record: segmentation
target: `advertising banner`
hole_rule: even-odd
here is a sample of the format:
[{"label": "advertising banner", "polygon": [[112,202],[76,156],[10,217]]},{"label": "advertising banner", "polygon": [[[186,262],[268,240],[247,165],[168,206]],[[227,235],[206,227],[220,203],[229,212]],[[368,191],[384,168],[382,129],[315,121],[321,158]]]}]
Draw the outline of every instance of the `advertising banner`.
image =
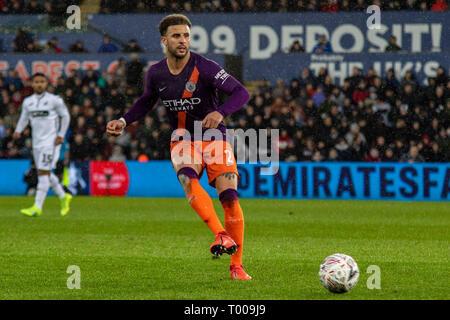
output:
[{"label": "advertising banner", "polygon": [[[272,175],[262,174],[263,165],[255,164],[238,164],[240,178],[238,188],[239,196],[243,198],[294,199],[378,200],[411,201],[450,201],[450,163],[383,163],[345,162],[281,162],[277,171]],[[70,189],[76,194],[84,195],[89,185],[89,195],[104,196],[152,197],[185,197],[183,190],[179,183],[170,161],[161,161],[139,162],[135,161],[117,162],[96,161],[86,162],[80,161],[69,168]],[[0,167],[6,178],[0,180],[0,195],[25,195],[26,185],[23,181],[23,175],[30,165],[29,160],[0,160]],[[217,198],[216,190],[208,185],[206,174],[199,181],[211,197]]]},{"label": "advertising banner", "polygon": [[286,54],[280,53],[272,55],[271,60],[260,60],[244,59],[244,80],[260,80],[264,79],[274,84],[278,77],[288,82],[293,78],[299,78],[303,68],[309,68],[317,75],[322,66],[326,68],[334,83],[338,85],[342,85],[345,78],[351,77],[354,66],[366,72],[368,68],[373,68],[380,77],[384,78],[391,67],[395,72],[396,77],[400,81],[407,71],[411,71],[420,85],[427,85],[428,77],[436,77],[436,70],[439,66],[443,66],[445,70],[449,70],[450,64],[450,53],[419,53],[415,54],[399,53],[345,54]]},{"label": "advertising banner", "polygon": [[128,191],[130,181],[127,167],[125,163],[123,162],[95,161],[90,161],[90,194],[96,196],[125,196]]},{"label": "advertising banner", "polygon": [[[381,11],[377,22],[373,13],[357,12],[322,13],[271,13],[249,14],[244,13],[232,14],[189,14],[188,16],[193,23],[191,39],[192,49],[200,53],[215,53],[242,54],[248,51],[249,59],[270,59],[273,54],[288,49],[294,40],[299,40],[307,53],[311,53],[320,35],[326,35],[335,53],[368,53],[383,52],[391,35],[395,35],[401,48],[407,52],[417,53],[450,51],[449,28],[450,12],[404,12]],[[134,38],[147,50],[163,52],[157,27],[160,21],[166,15],[160,14],[147,15],[141,14],[123,16],[119,15],[90,15],[89,23],[112,34],[116,34],[124,41]],[[379,28],[372,27],[378,22]]]},{"label": "advertising banner", "polygon": [[[267,80],[274,84],[278,78],[288,81],[295,77],[299,77],[303,68],[309,68],[316,74],[322,66],[327,69],[335,84],[342,85],[343,80],[352,74],[353,67],[357,67],[366,70],[370,67],[374,68],[380,76],[384,77],[388,69],[393,68],[398,79],[401,79],[406,71],[411,70],[421,85],[426,84],[427,78],[435,76],[437,67],[442,66],[448,71],[450,64],[450,53],[423,53],[411,54],[395,53],[363,54],[359,53],[351,54],[292,54],[278,53],[272,55],[270,60],[251,59],[245,54],[243,58],[243,81],[254,81]],[[60,76],[69,76],[72,69],[85,71],[91,68],[97,71],[113,72],[117,66],[119,58],[123,57],[128,61],[129,55],[117,53],[119,54],[62,54],[56,55],[34,54],[0,54],[0,72],[6,73],[9,68],[17,69],[20,77],[24,80],[36,72],[44,72],[54,85]],[[139,54],[142,63],[147,66],[157,62],[164,58],[163,54]],[[208,54],[207,57],[224,66],[225,56],[218,54]]]}]

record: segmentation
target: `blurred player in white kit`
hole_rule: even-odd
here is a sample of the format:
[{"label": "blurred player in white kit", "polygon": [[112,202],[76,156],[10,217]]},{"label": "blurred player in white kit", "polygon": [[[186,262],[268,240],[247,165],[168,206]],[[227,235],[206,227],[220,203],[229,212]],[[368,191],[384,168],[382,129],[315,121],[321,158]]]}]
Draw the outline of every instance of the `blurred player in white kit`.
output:
[{"label": "blurred player in white kit", "polygon": [[62,99],[58,96],[47,92],[48,80],[44,74],[40,73],[35,73],[31,79],[34,94],[24,99],[22,106],[21,114],[13,136],[15,140],[20,138],[21,134],[30,121],[32,132],[32,142],[34,162],[38,171],[38,181],[34,204],[32,207],[20,210],[24,215],[36,217],[42,215],[42,209],[45,198],[50,187],[59,198],[61,203],[61,209],[60,213],[63,217],[69,212],[72,195],[65,192],[59,180],[52,171],[55,167],[59,157],[60,151],[70,120],[70,115]]}]

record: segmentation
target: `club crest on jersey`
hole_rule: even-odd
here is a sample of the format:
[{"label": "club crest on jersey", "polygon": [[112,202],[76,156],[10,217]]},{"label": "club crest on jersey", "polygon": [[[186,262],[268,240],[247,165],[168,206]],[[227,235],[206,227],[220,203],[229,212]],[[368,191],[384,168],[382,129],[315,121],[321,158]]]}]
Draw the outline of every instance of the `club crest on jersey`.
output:
[{"label": "club crest on jersey", "polygon": [[192,81],[188,81],[185,86],[185,88],[188,92],[192,92],[191,93],[195,91],[196,87],[196,84]]}]

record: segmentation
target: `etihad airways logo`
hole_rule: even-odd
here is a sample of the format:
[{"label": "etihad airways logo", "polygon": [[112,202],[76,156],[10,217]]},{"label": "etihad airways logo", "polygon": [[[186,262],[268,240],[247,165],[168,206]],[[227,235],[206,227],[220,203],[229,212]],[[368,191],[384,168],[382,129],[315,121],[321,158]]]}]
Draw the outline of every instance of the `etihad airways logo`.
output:
[{"label": "etihad airways logo", "polygon": [[162,100],[163,103],[165,107],[168,107],[170,111],[186,111],[193,110],[195,105],[197,105],[201,103],[201,99],[199,98],[181,98],[183,99],[166,100]]}]

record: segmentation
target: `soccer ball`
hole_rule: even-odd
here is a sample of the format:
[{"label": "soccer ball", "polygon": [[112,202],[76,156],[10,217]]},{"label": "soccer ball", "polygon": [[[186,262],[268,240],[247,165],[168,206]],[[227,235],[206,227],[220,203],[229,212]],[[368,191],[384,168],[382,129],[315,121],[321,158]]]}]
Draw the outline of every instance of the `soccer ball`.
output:
[{"label": "soccer ball", "polygon": [[319,278],[322,285],[331,292],[336,293],[344,293],[352,289],[357,284],[359,277],[359,270],[357,265],[353,258],[344,254],[337,253],[327,257],[320,266],[319,273]]}]

